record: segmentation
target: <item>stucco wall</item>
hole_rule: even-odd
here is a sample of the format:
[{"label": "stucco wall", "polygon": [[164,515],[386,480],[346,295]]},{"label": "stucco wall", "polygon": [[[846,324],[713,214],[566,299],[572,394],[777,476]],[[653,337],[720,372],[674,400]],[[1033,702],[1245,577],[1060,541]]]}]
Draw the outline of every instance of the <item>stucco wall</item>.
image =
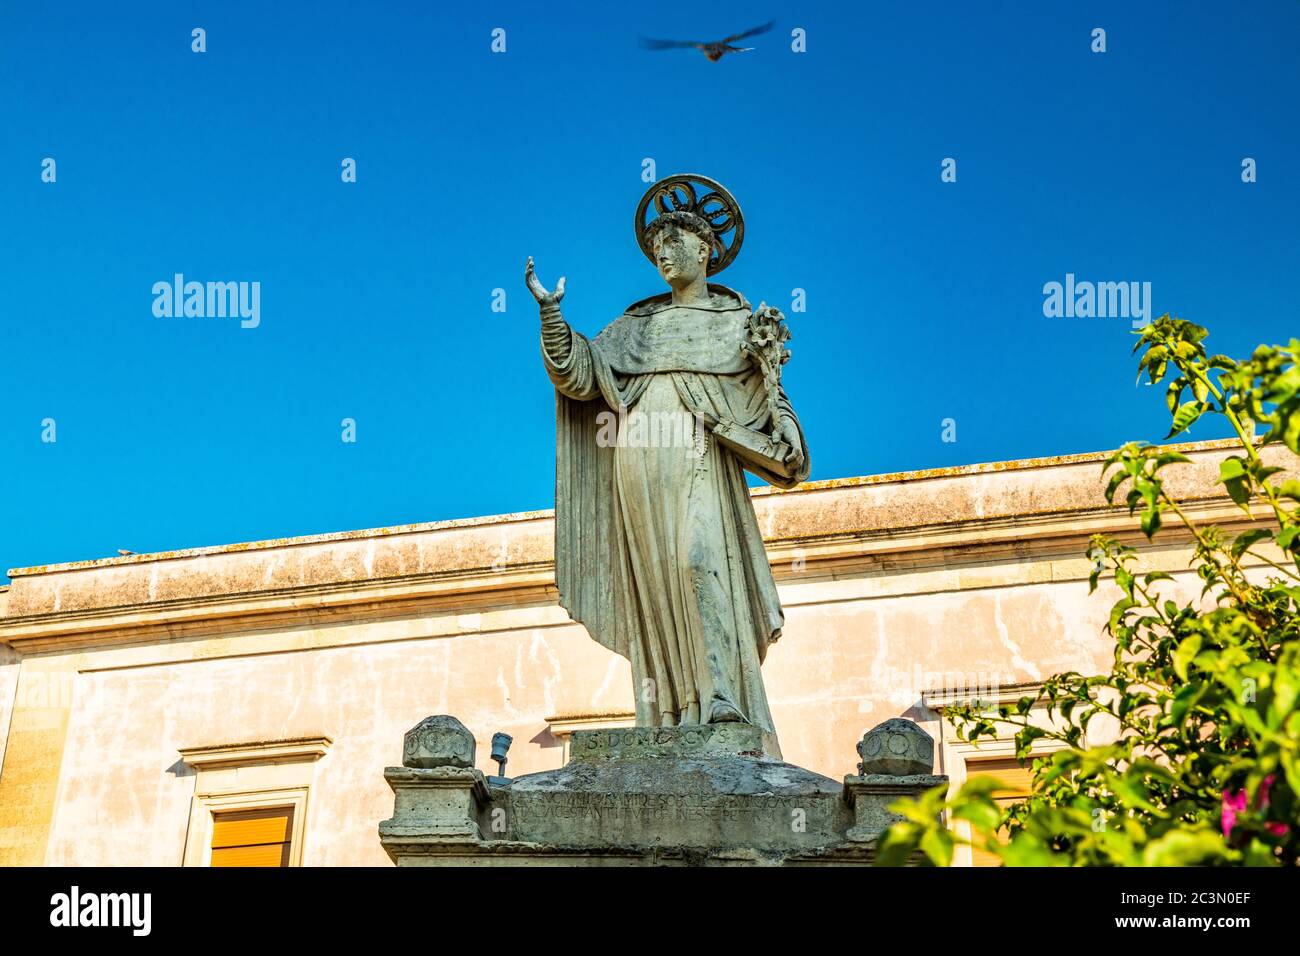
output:
[{"label": "stucco wall", "polygon": [[[7,645],[0,643],[0,768],[3,768],[3,760],[17,686],[19,667],[19,654]],[[0,622],[4,618],[8,605],[9,587],[0,587]]]}]

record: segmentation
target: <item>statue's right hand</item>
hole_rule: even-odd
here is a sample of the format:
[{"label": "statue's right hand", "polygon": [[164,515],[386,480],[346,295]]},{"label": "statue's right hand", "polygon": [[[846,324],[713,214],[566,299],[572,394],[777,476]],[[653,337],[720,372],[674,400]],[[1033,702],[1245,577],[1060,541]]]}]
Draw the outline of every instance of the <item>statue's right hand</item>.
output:
[{"label": "statue's right hand", "polygon": [[564,295],[565,277],[560,278],[553,293],[547,291],[535,274],[533,258],[530,256],[527,261],[525,276],[526,282],[531,293],[541,306],[556,305],[561,301]]}]

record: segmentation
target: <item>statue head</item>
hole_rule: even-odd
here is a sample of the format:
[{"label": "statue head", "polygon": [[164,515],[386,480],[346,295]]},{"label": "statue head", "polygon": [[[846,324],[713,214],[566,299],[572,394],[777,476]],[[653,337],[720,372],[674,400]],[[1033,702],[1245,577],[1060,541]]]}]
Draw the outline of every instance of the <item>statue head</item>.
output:
[{"label": "statue head", "polygon": [[660,274],[671,288],[684,288],[708,274],[709,262],[714,250],[714,232],[707,222],[700,217],[688,212],[669,212],[655,219],[648,228],[648,239],[654,255],[653,261]]},{"label": "statue head", "polygon": [[702,275],[711,276],[725,269],[735,258],[743,241],[744,223],[739,205],[727,190],[715,181],[696,174],[679,174],[662,179],[650,187],[642,197],[635,213],[634,226],[638,243],[643,253],[656,267],[667,282],[675,289],[690,285]]}]

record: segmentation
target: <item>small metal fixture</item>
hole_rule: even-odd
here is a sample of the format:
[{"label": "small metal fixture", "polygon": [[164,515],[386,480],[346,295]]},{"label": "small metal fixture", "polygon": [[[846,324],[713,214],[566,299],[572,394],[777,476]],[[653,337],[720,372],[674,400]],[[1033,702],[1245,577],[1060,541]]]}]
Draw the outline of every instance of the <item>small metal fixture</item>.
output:
[{"label": "small metal fixture", "polygon": [[493,735],[492,742],[491,757],[498,765],[497,775],[489,778],[489,782],[494,785],[505,785],[510,781],[505,775],[505,768],[507,761],[507,753],[513,741],[513,737],[500,731]]}]

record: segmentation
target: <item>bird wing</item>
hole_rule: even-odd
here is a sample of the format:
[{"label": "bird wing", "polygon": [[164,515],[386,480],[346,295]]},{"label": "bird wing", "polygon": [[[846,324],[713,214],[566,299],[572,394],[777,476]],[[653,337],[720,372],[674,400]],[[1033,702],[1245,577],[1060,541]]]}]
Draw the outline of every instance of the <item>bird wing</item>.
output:
[{"label": "bird wing", "polygon": [[699,41],[686,41],[670,40],[640,37],[640,46],[645,49],[653,49],[658,50],[680,48],[696,48],[702,45]]},{"label": "bird wing", "polygon": [[727,43],[743,39],[769,31],[774,25],[774,21],[770,21],[762,25],[734,35],[726,37],[722,42]]}]

